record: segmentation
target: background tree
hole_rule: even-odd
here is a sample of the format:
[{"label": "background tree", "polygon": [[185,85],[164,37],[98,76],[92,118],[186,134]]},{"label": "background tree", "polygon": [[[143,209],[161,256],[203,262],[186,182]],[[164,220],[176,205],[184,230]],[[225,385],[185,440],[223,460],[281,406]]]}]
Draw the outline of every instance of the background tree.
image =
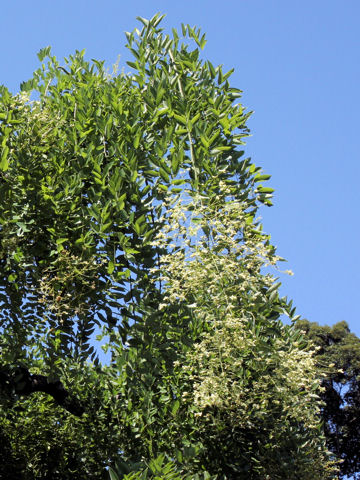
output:
[{"label": "background tree", "polygon": [[[46,376],[49,385],[61,381],[67,392],[84,404],[84,414],[77,419],[39,395],[20,388],[21,378],[2,375],[1,436],[11,443],[11,461],[21,465],[23,478],[100,478],[120,455],[135,476],[155,475],[159,468],[174,478],[276,478],[331,478],[332,469],[316,414],[319,408],[318,387],[311,356],[297,331],[280,323],[281,313],[294,317],[294,309],[278,296],[278,284],[261,270],[279,259],[255,216],[260,203],[271,205],[271,189],[260,183],[268,178],[239,149],[248,133],[245,123],[249,115],[236,100],[242,92],[229,86],[228,73],[199,58],[206,41],[198,29],[183,25],[181,34],[165,35],[159,26],[161,15],[149,20],[139,18],[142,28],[126,35],[134,60],[127,63],[133,72],[109,75],[100,61],[87,62],[80,51],[60,65],[47,47],[38,54],[42,65],[16,96],[3,87],[0,93],[0,279],[2,368]],[[99,364],[94,334],[105,334],[111,359],[106,367]],[[215,374],[220,380],[212,386],[210,380]],[[208,393],[214,386],[215,399]],[[12,406],[20,409],[14,417]],[[192,230],[181,230],[188,223]],[[306,375],[298,369],[303,364]]]},{"label": "background tree", "polygon": [[306,335],[317,348],[316,357],[317,368],[323,376],[323,383],[324,390],[321,395],[324,405],[321,412],[325,423],[325,432],[329,448],[341,459],[340,469],[342,476],[355,476],[352,478],[358,478],[360,471],[360,440],[359,436],[360,426],[360,340],[355,334],[351,333],[348,325],[344,320],[332,326],[321,326],[317,323],[302,320],[297,322],[297,326],[306,333]]}]

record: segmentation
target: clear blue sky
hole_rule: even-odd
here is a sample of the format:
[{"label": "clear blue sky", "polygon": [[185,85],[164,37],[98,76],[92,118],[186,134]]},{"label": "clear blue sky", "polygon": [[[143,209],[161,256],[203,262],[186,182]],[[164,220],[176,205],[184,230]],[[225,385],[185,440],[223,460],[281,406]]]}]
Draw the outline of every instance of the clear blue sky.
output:
[{"label": "clear blue sky", "polygon": [[330,324],[346,319],[354,333],[360,336],[360,320],[358,310],[360,277],[359,246],[360,230],[357,204],[360,192],[360,134],[359,130],[360,98],[360,0],[226,0],[197,0],[177,2],[169,0],[91,0],[31,1],[13,0],[3,3],[0,19],[1,42],[0,47],[1,82],[16,92],[21,81],[28,79],[38,64],[36,53],[44,46],[51,45],[54,53],[59,59],[85,47],[89,58],[104,59],[110,67],[121,54],[120,66],[125,65],[124,32],[137,26],[135,16],[152,17],[157,11],[168,14],[164,23],[165,28],[179,27],[182,22],[200,26],[207,35],[208,42],[203,55],[215,64],[223,63],[227,69],[235,67],[232,84],[244,91],[243,102],[254,114],[249,123],[253,135],[246,148],[247,154],[272,177],[269,185],[275,188],[274,207],[262,211],[264,225],[281,255],[288,259],[288,265],[295,273],[294,277],[284,278],[282,292],[293,298],[300,314],[312,321]]}]

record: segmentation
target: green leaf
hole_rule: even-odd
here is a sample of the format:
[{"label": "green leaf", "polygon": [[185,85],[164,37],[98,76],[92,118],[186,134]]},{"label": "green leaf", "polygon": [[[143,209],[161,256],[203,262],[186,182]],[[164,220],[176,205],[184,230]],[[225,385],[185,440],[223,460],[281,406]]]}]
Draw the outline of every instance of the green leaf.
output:
[{"label": "green leaf", "polygon": [[211,77],[213,80],[216,76],[216,72],[214,67],[210,61],[207,61],[207,65],[209,69],[211,76]]},{"label": "green leaf", "polygon": [[145,169],[144,174],[149,176],[158,177],[160,175],[159,171],[151,170],[146,170]]},{"label": "green leaf", "polygon": [[257,189],[258,192],[263,193],[273,193],[274,191],[274,189],[269,187],[265,187],[259,186]]},{"label": "green leaf", "polygon": [[166,171],[162,168],[161,167],[159,172],[162,179],[167,183],[169,183],[170,179],[169,176]]},{"label": "green leaf", "polygon": [[181,164],[183,160],[184,153],[183,150],[180,150],[180,151],[172,155],[171,160],[171,166],[173,174],[176,175],[179,171]]},{"label": "green leaf", "polygon": [[111,480],[120,480],[119,476],[117,474],[113,468],[111,467],[109,467],[109,471],[110,477]]},{"label": "green leaf", "polygon": [[6,171],[8,170],[9,166],[8,157],[9,149],[10,148],[6,145],[2,147],[1,157],[0,164],[0,170],[5,172]]},{"label": "green leaf", "polygon": [[136,70],[138,70],[139,67],[138,62],[127,61],[127,63],[126,61],[127,65]]},{"label": "green leaf", "polygon": [[171,411],[172,415],[175,416],[180,406],[180,404],[179,400],[177,400],[172,404]]},{"label": "green leaf", "polygon": [[136,19],[139,20],[146,28],[149,24],[149,20],[146,19],[140,16],[137,16]]},{"label": "green leaf", "polygon": [[270,286],[267,292],[268,293],[272,293],[273,291],[277,291],[281,285],[281,282],[277,282]]},{"label": "green leaf", "polygon": [[256,175],[254,178],[254,179],[256,182],[260,181],[269,180],[271,177],[271,175],[263,174],[259,174],[261,175]]},{"label": "green leaf", "polygon": [[171,184],[174,185],[182,185],[186,183],[187,182],[183,179],[176,179],[172,180]]},{"label": "green leaf", "polygon": [[60,245],[65,242],[68,241],[68,238],[64,237],[62,238],[60,238],[56,239],[56,244],[59,245]]},{"label": "green leaf", "polygon": [[195,124],[199,119],[201,115],[200,111],[199,113],[198,113],[192,118],[190,122],[192,127],[194,124],[195,126]]},{"label": "green leaf", "polygon": [[169,191],[168,190],[168,187],[167,186],[162,184],[158,184],[157,187],[161,190],[165,192]]},{"label": "green leaf", "polygon": [[174,117],[177,121],[186,126],[187,126],[187,118],[181,115],[175,114],[174,112]]}]

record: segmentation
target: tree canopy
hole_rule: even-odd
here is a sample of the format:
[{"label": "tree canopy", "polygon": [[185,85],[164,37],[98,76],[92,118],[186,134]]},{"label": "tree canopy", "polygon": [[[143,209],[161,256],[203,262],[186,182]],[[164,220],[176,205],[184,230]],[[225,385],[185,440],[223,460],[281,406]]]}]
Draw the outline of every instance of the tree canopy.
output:
[{"label": "tree canopy", "polygon": [[[262,185],[270,177],[243,154],[242,146],[249,131],[245,123],[250,115],[238,101],[242,91],[229,85],[229,73],[201,58],[206,41],[200,30],[184,24],[180,35],[174,28],[170,36],[159,26],[163,16],[155,15],[150,21],[139,17],[141,28],[126,34],[128,48],[133,56],[130,73],[108,73],[103,62],[86,60],[83,52],[76,52],[61,65],[48,47],[38,52],[41,65],[30,80],[22,84],[19,95],[0,87],[0,298],[1,390],[0,441],[4,446],[2,467],[24,479],[119,478],[214,479],[334,479],[336,459],[327,449],[321,423],[320,380],[312,351],[300,330],[281,321],[284,314],[297,321],[292,303],[278,293],[280,284],[272,273],[263,273],[281,261],[256,216],[260,204],[271,205],[272,188]],[[103,365],[99,360],[99,343],[102,338],[110,357]]]},{"label": "tree canopy", "polygon": [[[128,46],[136,61],[127,63],[134,69],[134,73],[109,76],[100,61],[87,62],[82,51],[65,60],[66,68],[61,66],[47,47],[39,53],[39,60],[47,60],[21,88],[21,94],[14,96],[2,87],[1,140],[2,144],[1,175],[1,279],[2,321],[8,324],[14,346],[24,344],[23,339],[30,334],[34,343],[49,345],[49,351],[70,352],[85,358],[93,352],[88,341],[95,324],[120,328],[125,343],[129,321],[136,321],[137,306],[149,297],[149,270],[155,265],[159,251],[151,246],[151,240],[161,226],[159,219],[163,212],[163,201],[168,192],[176,194],[185,188],[205,194],[216,193],[220,178],[232,183],[234,191],[251,208],[258,200],[269,203],[268,190],[259,184],[255,192],[255,166],[250,172],[250,159],[239,161],[244,152],[237,148],[248,133],[245,123],[248,116],[240,104],[234,105],[233,100],[240,96],[240,91],[229,86],[227,73],[200,60],[198,48],[190,50],[174,32],[174,39],[161,33],[157,25],[161,16],[150,22],[144,21],[142,32],[127,34]],[[206,40],[193,29],[184,26],[183,35],[203,47]],[[38,100],[29,100],[29,92]]]}]

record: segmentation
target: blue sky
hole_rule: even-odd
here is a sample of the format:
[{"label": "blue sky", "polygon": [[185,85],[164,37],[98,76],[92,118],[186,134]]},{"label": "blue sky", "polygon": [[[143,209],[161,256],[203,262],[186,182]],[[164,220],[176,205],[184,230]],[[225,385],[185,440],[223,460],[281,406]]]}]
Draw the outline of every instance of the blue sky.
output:
[{"label": "blue sky", "polygon": [[3,3],[0,19],[1,42],[0,47],[1,82],[16,93],[21,82],[28,79],[38,66],[36,54],[43,46],[51,45],[53,53],[60,59],[77,50],[86,49],[88,58],[104,59],[110,68],[120,55],[120,67],[125,66],[126,59],[124,30],[130,31],[137,25],[136,16],[150,17],[159,12],[168,14],[163,24],[166,30],[184,23],[200,26],[209,39],[203,56],[216,64],[224,64],[226,70],[236,67],[231,83],[244,91],[243,104],[255,112],[249,123],[253,135],[248,141],[246,153],[272,177],[269,183],[275,190],[274,207],[262,210],[263,223],[281,255],[289,261],[285,268],[294,270],[294,277],[283,278],[282,293],[294,299],[300,315],[326,325],[345,319],[354,332],[360,336],[360,320],[357,307],[360,281],[359,242],[360,232],[357,202],[360,192],[359,142],[360,84],[360,0],[228,0],[223,2],[199,0],[176,2],[169,0],[133,0],[129,2],[118,0],[62,0],[57,2],[49,0],[13,1]]}]

